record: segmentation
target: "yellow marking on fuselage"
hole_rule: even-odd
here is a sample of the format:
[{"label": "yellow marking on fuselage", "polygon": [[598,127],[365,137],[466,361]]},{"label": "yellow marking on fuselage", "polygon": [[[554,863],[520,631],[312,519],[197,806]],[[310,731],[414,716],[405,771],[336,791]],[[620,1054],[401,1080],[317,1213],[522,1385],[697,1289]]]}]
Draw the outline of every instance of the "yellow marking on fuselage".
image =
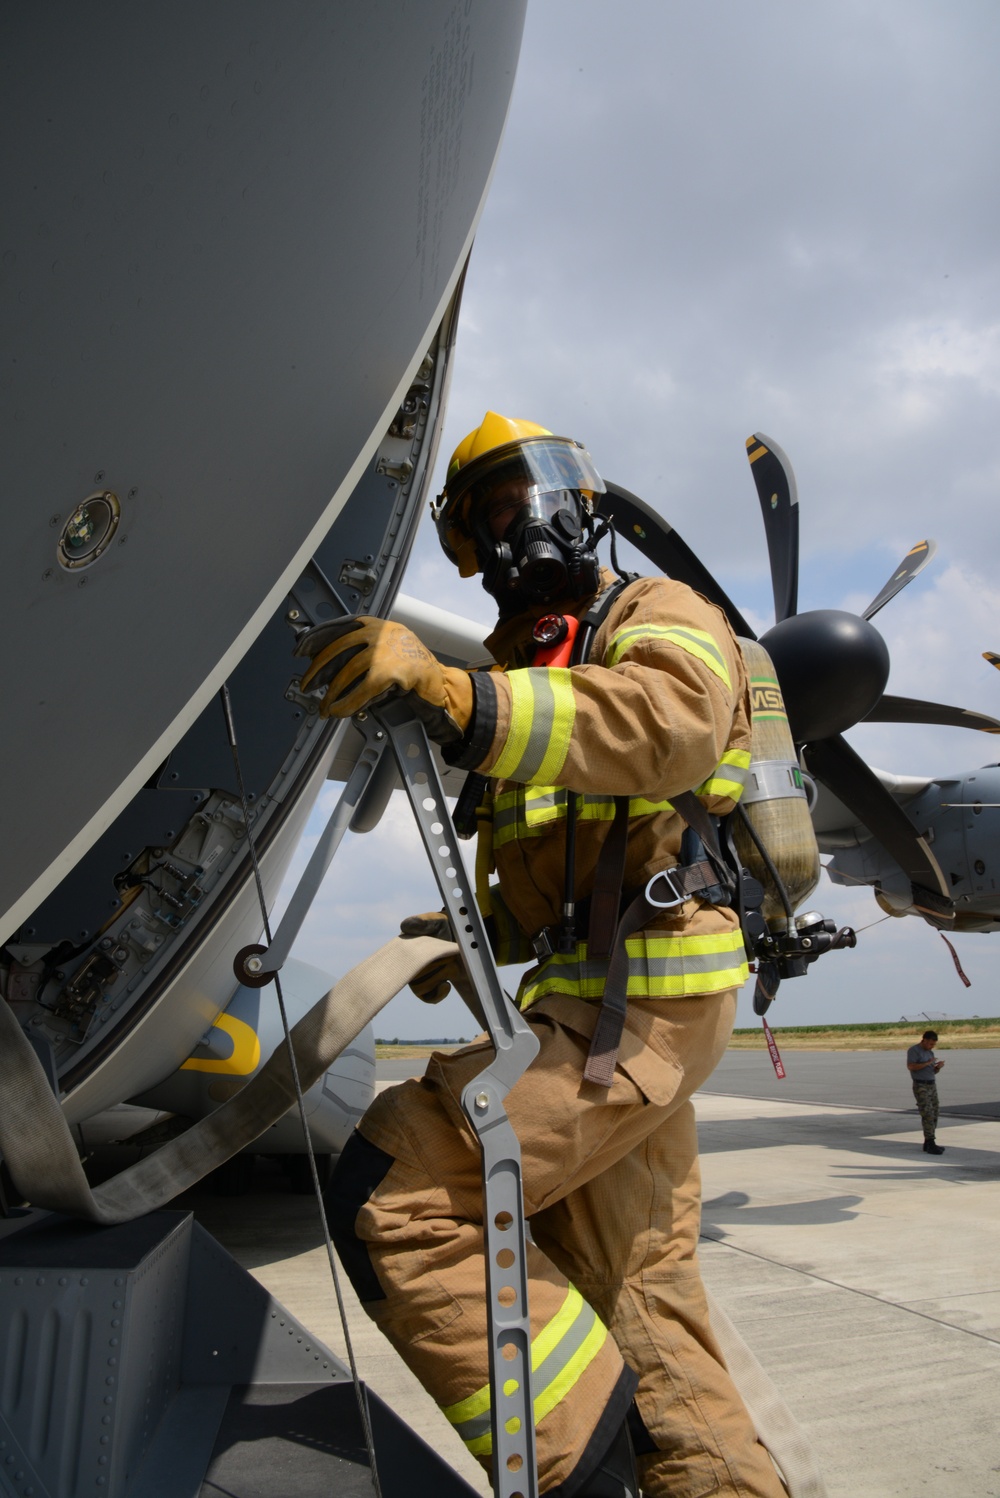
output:
[{"label": "yellow marking on fuselage", "polygon": [[233,1016],[223,1013],[215,1020],[213,1028],[219,1029],[230,1036],[234,1048],[228,1058],[200,1058],[192,1057],[183,1063],[180,1069],[212,1073],[245,1076],[253,1072],[259,1064],[261,1052],[259,1038],[253,1027]]}]

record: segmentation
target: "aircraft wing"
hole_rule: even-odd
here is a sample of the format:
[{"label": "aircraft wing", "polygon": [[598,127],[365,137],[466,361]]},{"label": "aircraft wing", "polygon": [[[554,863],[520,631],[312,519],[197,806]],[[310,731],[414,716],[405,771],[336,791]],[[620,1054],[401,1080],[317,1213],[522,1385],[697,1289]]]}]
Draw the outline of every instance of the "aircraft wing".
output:
[{"label": "aircraft wing", "polygon": [[[839,848],[851,847],[870,838],[871,834],[862,824],[858,823],[853,813],[820,782],[815,782],[818,795],[811,812],[814,829],[821,852],[832,852]],[[898,776],[871,766],[873,773],[893,798],[902,804],[923,792],[931,783],[931,777]]]}]

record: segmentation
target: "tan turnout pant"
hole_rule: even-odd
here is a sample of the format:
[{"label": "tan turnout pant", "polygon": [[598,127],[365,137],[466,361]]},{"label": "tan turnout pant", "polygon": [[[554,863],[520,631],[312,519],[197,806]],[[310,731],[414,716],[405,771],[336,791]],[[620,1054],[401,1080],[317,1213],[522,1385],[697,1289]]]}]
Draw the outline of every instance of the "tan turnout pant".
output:
[{"label": "tan turnout pant", "polygon": [[[505,1102],[521,1145],[526,1212],[534,1242],[527,1255],[533,1343],[544,1331],[547,1346],[565,1328],[567,1348],[581,1341],[591,1306],[611,1334],[601,1341],[600,1326],[555,1379],[551,1368],[534,1378],[533,1398],[547,1405],[536,1426],[540,1490],[551,1493],[600,1454],[624,1417],[637,1376],[636,1402],[657,1451],[638,1458],[643,1492],[651,1498],[697,1498],[716,1493],[752,1498],[780,1498],[784,1491],[732,1383],[711,1330],[696,1255],[700,1218],[700,1180],[691,1093],[709,1076],[727,1043],[735,1014],[734,991],[694,999],[630,1001],[629,1022],[613,1084],[607,1093],[582,1079],[596,1009],[556,995],[539,1001],[528,1016],[540,1040],[540,1053]],[[463,1087],[483,1066],[491,1047],[481,1043],[449,1056],[433,1055],[424,1078],[385,1091],[366,1113],[359,1131],[394,1161],[354,1218],[353,1232],[365,1245],[382,1294],[364,1306],[464,1436],[463,1405],[488,1384],[480,1151],[459,1107]],[[568,1280],[586,1302],[577,1316]]]}]

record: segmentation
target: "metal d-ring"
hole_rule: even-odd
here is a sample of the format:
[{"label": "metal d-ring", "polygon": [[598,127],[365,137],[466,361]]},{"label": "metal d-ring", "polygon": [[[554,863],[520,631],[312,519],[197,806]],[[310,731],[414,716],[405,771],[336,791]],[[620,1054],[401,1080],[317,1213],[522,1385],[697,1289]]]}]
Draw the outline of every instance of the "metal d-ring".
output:
[{"label": "metal d-ring", "polygon": [[[660,909],[667,909],[675,907],[683,903],[686,897],[683,891],[679,891],[672,877],[674,871],[670,867],[656,872],[646,884],[644,897],[648,904]],[[654,885],[659,879],[665,879],[674,897],[665,901],[654,898],[651,892]]]}]

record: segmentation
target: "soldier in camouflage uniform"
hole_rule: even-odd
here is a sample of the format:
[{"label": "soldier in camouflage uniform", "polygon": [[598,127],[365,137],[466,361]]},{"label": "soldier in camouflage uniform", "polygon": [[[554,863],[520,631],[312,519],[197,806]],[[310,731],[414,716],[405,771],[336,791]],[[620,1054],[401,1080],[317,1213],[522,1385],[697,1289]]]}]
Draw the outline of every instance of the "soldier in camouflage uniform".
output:
[{"label": "soldier in camouflage uniform", "polygon": [[935,1137],[939,1108],[936,1080],[936,1074],[944,1065],[943,1061],[935,1059],[933,1048],[938,1039],[938,1034],[931,1029],[923,1033],[920,1043],[907,1048],[907,1066],[911,1076],[913,1091],[922,1122],[924,1137],[923,1152],[936,1155],[942,1154],[945,1150],[936,1143]]}]

